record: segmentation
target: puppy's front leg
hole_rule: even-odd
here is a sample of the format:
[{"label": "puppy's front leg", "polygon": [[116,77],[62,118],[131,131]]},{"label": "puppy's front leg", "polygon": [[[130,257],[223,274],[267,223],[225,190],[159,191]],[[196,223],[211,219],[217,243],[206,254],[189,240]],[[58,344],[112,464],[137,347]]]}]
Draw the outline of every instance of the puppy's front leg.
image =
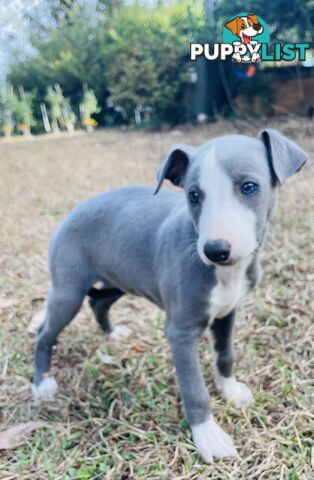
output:
[{"label": "puppy's front leg", "polygon": [[209,407],[209,395],[200,368],[197,349],[197,344],[200,333],[200,330],[183,330],[179,329],[173,325],[167,326],[167,336],[170,344],[186,418],[191,428],[192,432],[193,440],[204,460],[209,463],[213,461],[213,457],[220,458],[237,455],[236,451],[230,436],[223,431],[215,421]]},{"label": "puppy's front leg", "polygon": [[237,408],[247,407],[249,405],[254,401],[250,390],[243,382],[238,382],[232,372],[233,370],[233,349],[232,344],[233,330],[235,319],[235,311],[232,311],[231,313],[222,318],[216,318],[210,326],[210,333],[212,338],[214,378],[217,389],[221,392],[224,398],[233,402]]}]

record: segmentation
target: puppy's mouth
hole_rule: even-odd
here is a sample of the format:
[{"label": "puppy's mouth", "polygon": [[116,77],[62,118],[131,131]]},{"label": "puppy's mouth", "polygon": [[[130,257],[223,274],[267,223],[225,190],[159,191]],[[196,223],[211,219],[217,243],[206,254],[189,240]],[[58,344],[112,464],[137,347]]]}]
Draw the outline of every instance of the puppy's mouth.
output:
[{"label": "puppy's mouth", "polygon": [[205,265],[215,267],[221,266],[226,267],[230,266],[229,267],[234,265],[242,259],[239,257],[228,258],[227,260],[223,261],[216,261],[214,262],[206,258],[205,258],[201,255],[199,255],[201,259]]},{"label": "puppy's mouth", "polygon": [[247,35],[243,33],[242,32],[243,43],[245,44],[249,44],[251,39],[251,36]]},{"label": "puppy's mouth", "polygon": [[236,264],[239,259],[234,258],[230,258],[232,259],[229,259],[225,261],[221,261],[213,263],[213,265],[224,266],[231,266]]}]

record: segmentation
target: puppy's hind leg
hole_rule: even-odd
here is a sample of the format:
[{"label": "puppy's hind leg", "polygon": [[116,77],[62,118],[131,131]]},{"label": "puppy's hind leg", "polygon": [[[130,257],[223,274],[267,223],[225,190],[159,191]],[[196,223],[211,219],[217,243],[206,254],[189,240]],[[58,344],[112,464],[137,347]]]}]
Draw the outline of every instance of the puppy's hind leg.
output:
[{"label": "puppy's hind leg", "polygon": [[94,313],[96,319],[98,323],[104,332],[104,333],[109,334],[113,332],[113,328],[110,322],[109,315],[108,315],[110,307],[120,298],[124,295],[124,292],[116,288],[101,289],[91,288],[87,294],[89,298],[89,303]]},{"label": "puppy's hind leg", "polygon": [[33,378],[32,391],[35,398],[44,398],[48,399],[53,397],[57,390],[57,385],[54,379],[46,376],[50,369],[51,361],[52,348],[56,341],[59,334],[74,317],[80,308],[84,297],[84,293],[71,289],[69,290],[52,288],[49,294],[46,316],[44,323],[38,334],[35,349],[35,372]]},{"label": "puppy's hind leg", "polygon": [[107,288],[98,290],[98,289],[93,288],[88,291],[89,301],[90,305],[94,313],[96,319],[99,324],[104,332],[109,335],[111,339],[119,341],[121,338],[126,337],[130,335],[131,331],[126,325],[118,325],[112,326],[109,317],[108,313],[111,306],[120,298],[126,293],[117,288]]}]

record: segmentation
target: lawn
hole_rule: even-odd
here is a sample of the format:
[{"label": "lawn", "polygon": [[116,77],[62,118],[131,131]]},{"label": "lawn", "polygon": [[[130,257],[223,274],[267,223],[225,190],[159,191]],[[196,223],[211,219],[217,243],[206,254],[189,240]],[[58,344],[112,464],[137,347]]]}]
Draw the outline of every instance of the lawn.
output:
[{"label": "lawn", "polygon": [[[311,358],[313,354],[313,327],[312,322],[313,270],[310,263],[313,238],[313,165],[308,165],[282,187],[278,208],[262,259],[264,275],[260,286],[246,298],[239,311],[235,344],[237,377],[252,388],[256,403],[246,411],[238,411],[219,397],[213,386],[210,364],[211,353],[205,337],[200,344],[201,359],[208,387],[212,395],[212,409],[221,426],[233,436],[241,458],[220,461],[208,466],[203,463],[193,446],[189,430],[183,418],[169,350],[163,331],[164,313],[143,299],[125,296],[113,307],[111,316],[114,323],[124,323],[132,329],[132,335],[122,343],[110,341],[101,333],[87,304],[60,337],[53,356],[53,372],[60,387],[55,401],[38,405],[31,397],[29,383],[32,373],[32,356],[34,337],[26,331],[33,314],[42,309],[49,284],[47,270],[47,248],[51,234],[70,209],[79,201],[115,187],[155,182],[155,170],[171,144],[184,142],[196,145],[211,137],[233,132],[254,135],[265,123],[220,122],[200,127],[181,127],[169,132],[152,133],[111,130],[68,136],[44,136],[29,140],[0,140],[0,208],[1,220],[0,243],[0,431],[20,423],[41,419],[47,426],[37,430],[16,448],[0,451],[0,476],[1,480],[44,479],[143,479],[147,480],[172,479],[311,480],[311,438],[314,414],[311,395]],[[297,141],[314,157],[313,124],[301,118],[276,124],[281,131]],[[110,355],[112,364],[101,363],[102,355]]]}]

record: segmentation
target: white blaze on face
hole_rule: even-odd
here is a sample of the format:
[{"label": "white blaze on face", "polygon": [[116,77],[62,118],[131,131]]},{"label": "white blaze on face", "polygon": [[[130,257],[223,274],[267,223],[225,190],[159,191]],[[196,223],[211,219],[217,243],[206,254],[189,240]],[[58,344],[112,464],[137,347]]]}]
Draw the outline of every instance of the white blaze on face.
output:
[{"label": "white blaze on face", "polygon": [[232,180],[222,168],[217,159],[214,147],[211,147],[201,161],[200,165],[199,180],[200,187],[204,193],[205,197],[202,204],[202,209],[198,224],[199,236],[197,244],[198,252],[204,263],[209,264],[211,263],[204,254],[204,247],[207,242],[211,242],[217,240],[226,240],[231,246],[231,250],[230,261],[236,261],[248,257],[256,249],[255,222],[255,216],[253,211],[240,202],[234,194]]},{"label": "white blaze on face", "polygon": [[240,32],[241,38],[243,38],[243,33],[248,36],[251,37],[253,37],[263,32],[262,26],[259,31],[257,31],[249,24],[248,19],[247,17],[241,17],[242,22],[246,25]]}]

